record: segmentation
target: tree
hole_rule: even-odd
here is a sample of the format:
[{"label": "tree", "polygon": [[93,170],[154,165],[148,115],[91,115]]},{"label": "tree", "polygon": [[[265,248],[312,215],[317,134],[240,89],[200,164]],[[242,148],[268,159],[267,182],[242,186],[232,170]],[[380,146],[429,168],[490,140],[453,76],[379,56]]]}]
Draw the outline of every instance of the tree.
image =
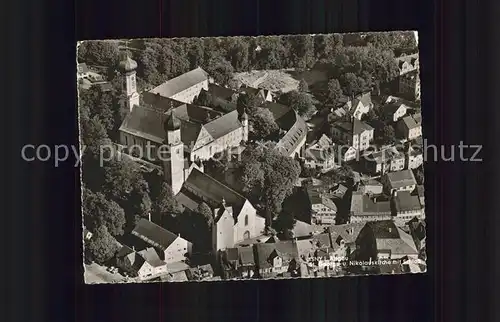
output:
[{"label": "tree", "polygon": [[386,125],[382,128],[381,133],[381,143],[384,144],[388,144],[392,143],[396,140],[395,133],[393,126],[389,125]]},{"label": "tree", "polygon": [[207,229],[211,231],[212,225],[214,224],[214,220],[212,212],[210,208],[206,203],[203,202],[198,205],[196,212],[204,219],[204,224],[206,225]]},{"label": "tree", "polygon": [[266,224],[270,225],[275,216],[280,213],[283,200],[292,193],[295,182],[298,180],[300,173],[300,166],[297,161],[283,155],[275,149],[271,149],[255,146],[249,146],[243,153],[242,160],[237,166],[243,187],[243,191],[251,201],[264,211],[266,218]]},{"label": "tree", "polygon": [[228,46],[227,55],[228,62],[229,61],[234,69],[234,70],[239,71],[244,71],[248,68],[249,52],[249,46],[248,42],[243,39],[243,37],[230,37],[225,40],[229,42]]},{"label": "tree", "polygon": [[256,108],[260,106],[262,102],[260,98],[255,94],[247,93],[242,93],[238,95],[237,102],[237,108],[240,113],[244,111],[248,113],[252,113]]},{"label": "tree", "polygon": [[353,73],[346,73],[341,79],[343,87],[344,87],[344,94],[350,97],[354,97],[354,96],[359,94],[366,90],[366,81],[362,78],[357,76]]},{"label": "tree", "polygon": [[299,92],[308,92],[309,90],[307,82],[302,78],[299,82],[298,89]]},{"label": "tree", "polygon": [[102,188],[102,191],[113,200],[126,200],[132,190],[140,184],[141,176],[137,164],[130,160],[124,158],[120,159],[116,157],[104,163],[104,168],[105,172],[104,179],[104,184]]},{"label": "tree", "polygon": [[101,225],[94,230],[92,237],[89,241],[86,241],[85,254],[90,260],[94,261],[99,264],[102,264],[110,260],[115,255],[118,250],[118,246],[115,239],[109,232],[105,225]]},{"label": "tree", "polygon": [[118,121],[119,107],[117,100],[115,99],[116,95],[112,92],[105,92],[101,90],[101,87],[97,86],[93,86],[87,90],[79,92],[79,107],[87,110],[90,117],[97,117],[105,128],[109,136],[113,136],[120,125]]},{"label": "tree", "polygon": [[330,79],[327,84],[327,98],[329,102],[335,106],[339,104],[342,100],[344,97],[339,81],[336,79]]},{"label": "tree", "polygon": [[298,114],[307,118],[313,115],[316,110],[312,97],[307,93],[300,92],[296,91],[291,91],[282,95],[280,99],[284,102],[284,104],[289,106],[293,108]]},{"label": "tree", "polygon": [[100,40],[87,40],[80,43],[77,50],[78,54],[78,59],[80,63],[84,62],[88,64],[100,66],[114,66],[119,62],[120,56],[118,45],[116,41]]},{"label": "tree", "polygon": [[139,55],[137,61],[138,62],[137,75],[146,81],[150,85],[159,85],[164,78],[163,78],[158,70],[161,50],[161,46],[157,44],[152,44],[148,43],[146,49],[142,50]]},{"label": "tree", "polygon": [[233,77],[233,67],[230,62],[229,62],[223,57],[216,57],[209,61],[207,68],[207,72],[213,77],[215,83],[224,86],[226,86]]},{"label": "tree", "polygon": [[161,187],[160,193],[154,204],[154,212],[161,218],[161,222],[169,221],[173,218],[177,217],[179,215],[183,213],[183,208],[177,201],[174,196],[173,192],[171,188],[168,184],[164,182]]},{"label": "tree", "polygon": [[114,236],[123,235],[125,224],[126,223],[124,210],[114,201],[108,201],[102,193],[94,193],[88,189],[83,189],[83,216],[85,224],[88,229],[92,230],[102,225],[106,226],[109,233]]},{"label": "tree", "polygon": [[272,113],[269,109],[263,108],[256,108],[249,114],[250,132],[252,139],[261,140],[261,139],[266,140],[268,139],[279,130],[279,128],[275,121]]}]

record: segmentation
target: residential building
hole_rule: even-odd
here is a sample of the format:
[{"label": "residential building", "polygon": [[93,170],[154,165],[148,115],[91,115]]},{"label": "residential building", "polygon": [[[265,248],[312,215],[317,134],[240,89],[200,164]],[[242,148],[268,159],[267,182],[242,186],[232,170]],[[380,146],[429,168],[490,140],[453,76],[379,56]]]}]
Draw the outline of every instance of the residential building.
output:
[{"label": "residential building", "polygon": [[407,191],[394,191],[392,196],[393,206],[393,219],[398,226],[402,226],[414,218],[421,220],[425,219],[425,213],[423,204],[421,204],[419,196],[411,193]]},{"label": "residential building", "polygon": [[400,136],[407,140],[413,140],[421,136],[422,136],[421,115],[420,117],[418,113],[416,117],[412,116],[407,116],[398,121],[396,126]]},{"label": "residential building", "polygon": [[208,91],[209,78],[208,73],[199,67],[195,69],[167,81],[144,94],[146,102],[151,97],[156,95],[189,104],[193,102],[194,98],[197,97],[202,89]]},{"label": "residential building", "polygon": [[407,170],[400,171],[387,173],[381,178],[383,186],[386,192],[391,193],[396,190],[399,191],[408,191],[410,192],[414,190],[416,186],[416,181],[412,170]]},{"label": "residential building", "polygon": [[275,121],[283,134],[277,143],[275,147],[279,152],[287,156],[292,157],[299,156],[302,152],[303,147],[306,141],[308,130],[306,122],[296,111],[289,107],[278,103],[271,102],[267,102],[262,106],[269,109],[273,115]]},{"label": "residential building", "polygon": [[348,111],[350,115],[352,115],[356,120],[361,120],[362,116],[367,113],[373,108],[373,104],[371,100],[371,92],[366,92],[357,96],[353,99],[348,101],[344,107],[344,109]]},{"label": "residential building", "polygon": [[116,262],[118,267],[131,276],[137,277],[142,280],[153,278],[168,272],[167,265],[164,261],[162,261],[154,248],[150,247],[137,252],[127,246],[123,246],[118,252],[116,256]]},{"label": "residential building", "polygon": [[374,129],[369,125],[355,118],[354,118],[349,122],[343,121],[335,123],[332,127],[332,134],[333,138],[344,144],[354,147],[357,151],[362,151],[368,148],[370,143],[373,139],[374,135]]},{"label": "residential building", "polygon": [[241,86],[238,92],[256,96],[258,98],[259,98],[261,103],[268,102],[272,102],[273,100],[272,92],[269,90],[245,86]]},{"label": "residential building", "polygon": [[339,263],[346,259],[350,259],[356,249],[356,241],[358,236],[365,224],[364,222],[359,222],[355,223],[351,223],[339,225],[332,225],[328,227],[328,231],[331,243],[331,247],[335,250],[339,250],[338,255],[339,259]]},{"label": "residential building", "polygon": [[77,77],[78,79],[88,77],[89,75],[89,71],[88,67],[85,63],[81,63],[77,65]]},{"label": "residential building", "polygon": [[303,157],[304,166],[309,168],[318,169],[323,172],[326,172],[334,168],[335,164],[335,154],[332,140],[323,134],[320,139],[311,143],[305,150]]},{"label": "residential building", "polygon": [[393,122],[397,122],[398,120],[406,115],[407,111],[409,108],[408,106],[400,102],[395,101],[397,102],[390,102],[390,103],[383,106],[382,107],[382,112],[385,116],[385,117]]},{"label": "residential building", "polygon": [[183,238],[179,235],[177,235],[146,219],[140,219],[131,233],[156,249],[160,255],[161,259],[168,264],[168,263],[184,261],[189,257],[192,252],[192,243]]},{"label": "residential building", "polygon": [[[368,222],[361,231],[356,241],[358,251],[356,253],[356,259],[365,261],[374,260],[412,258],[414,259],[418,258],[418,251],[412,237],[400,228],[395,225],[393,221],[389,220],[385,221]],[[369,270],[371,268],[367,267],[365,269]]]},{"label": "residential building", "polygon": [[422,185],[417,185],[416,189],[414,190],[414,194],[416,194],[419,198],[420,203],[425,206],[425,201],[424,186]]},{"label": "residential building", "polygon": [[195,267],[192,267],[187,270],[186,269],[186,273],[188,280],[195,281],[211,280],[214,276],[214,271],[211,265],[210,264],[207,264],[203,265],[199,265]]},{"label": "residential building", "polygon": [[368,179],[370,180],[362,180],[360,186],[360,191],[364,194],[366,194],[379,195],[383,193],[383,186],[378,180],[372,179]]},{"label": "residential building", "polygon": [[403,55],[396,58],[396,60],[398,64],[399,70],[399,74],[402,75],[415,71],[419,69],[419,57],[418,53],[414,53],[414,54],[407,55]]},{"label": "residential building", "polygon": [[413,71],[399,77],[399,91],[401,95],[407,97],[412,100],[416,101],[420,101],[421,95],[421,87],[419,74],[417,69]]},{"label": "residential building", "polygon": [[383,174],[387,172],[394,171],[399,171],[405,169],[405,155],[397,150],[395,147],[390,147],[370,154],[366,159],[366,167],[368,171],[374,174],[381,173]]},{"label": "residential building", "polygon": [[313,187],[307,187],[307,193],[311,207],[312,224],[321,225],[329,225],[334,224],[337,212],[337,207],[333,200],[327,197],[319,192]]},{"label": "residential building", "polygon": [[224,273],[225,279],[238,278],[252,278],[255,274],[255,270],[254,245],[248,246],[240,246],[233,248],[228,248],[221,252],[220,260]]},{"label": "residential building", "polygon": [[237,107],[238,92],[231,89],[214,84],[208,84],[208,91],[204,91],[206,92],[212,106],[217,107],[224,111],[234,111]]},{"label": "residential building", "polygon": [[[333,148],[334,150],[335,158],[336,160],[340,160],[342,162],[346,162],[357,159],[358,151],[352,146],[336,145],[335,144]],[[339,165],[341,164],[338,161]]]},{"label": "residential building", "polygon": [[350,215],[350,223],[356,223],[373,221],[390,220],[392,219],[392,212],[390,198],[384,195],[370,196],[358,191],[354,191],[351,198]]},{"label": "residential building", "polygon": [[257,215],[256,210],[250,202],[250,201],[232,189],[206,174],[196,169],[194,169],[185,182],[176,198],[179,203],[189,209],[196,210],[199,204],[203,202],[207,204],[213,212],[214,216],[214,225],[212,229],[212,244],[214,252],[228,248],[232,248],[237,243],[252,238],[261,236],[264,230],[265,223],[265,219]]},{"label": "residential building", "polygon": [[292,276],[298,276],[299,267],[298,262],[298,249],[295,241],[282,241],[275,243],[267,243],[255,244],[256,266],[259,278],[269,278],[287,275],[286,273],[292,274]]},{"label": "residential building", "polygon": [[413,147],[409,146],[406,153],[406,168],[409,169],[415,169],[419,167],[423,164],[423,153],[421,149],[417,147]]}]

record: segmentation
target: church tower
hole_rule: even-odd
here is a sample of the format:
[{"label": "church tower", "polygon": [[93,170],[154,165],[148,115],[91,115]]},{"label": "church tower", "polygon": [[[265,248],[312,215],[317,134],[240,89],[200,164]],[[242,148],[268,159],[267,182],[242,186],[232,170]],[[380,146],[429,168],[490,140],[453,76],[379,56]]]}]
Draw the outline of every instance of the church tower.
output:
[{"label": "church tower", "polygon": [[123,86],[123,94],[124,98],[121,103],[121,111],[123,115],[125,115],[131,112],[134,106],[139,105],[139,93],[137,92],[136,79],[136,73],[137,63],[133,60],[127,54],[126,58],[119,63],[119,70],[123,78],[122,82]]},{"label": "church tower", "polygon": [[168,117],[164,123],[164,129],[166,134],[166,138],[163,147],[164,153],[162,153],[164,173],[164,179],[171,187],[174,195],[176,195],[181,189],[184,182],[184,146],[181,140],[181,122],[171,111]]}]

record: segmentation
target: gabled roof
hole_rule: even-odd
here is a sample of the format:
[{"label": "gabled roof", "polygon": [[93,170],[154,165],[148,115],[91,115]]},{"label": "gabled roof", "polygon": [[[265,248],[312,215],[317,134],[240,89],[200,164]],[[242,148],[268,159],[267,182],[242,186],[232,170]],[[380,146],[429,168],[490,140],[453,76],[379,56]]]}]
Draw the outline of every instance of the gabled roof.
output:
[{"label": "gabled roof", "polygon": [[406,116],[401,119],[400,122],[402,122],[406,128],[410,130],[418,127],[419,126],[415,121],[415,119],[411,116]]},{"label": "gabled roof", "polygon": [[416,181],[412,171],[407,169],[408,170],[404,170],[395,172],[390,172],[386,174],[386,176],[392,188],[396,189],[399,188],[407,186],[416,185]]},{"label": "gabled roof", "polygon": [[[221,204],[223,198],[228,206],[232,206],[235,212],[235,216],[240,211],[246,201],[245,197],[213,178],[206,174],[194,168],[182,187],[181,192],[185,194],[190,195],[191,199],[198,203],[205,202],[213,209],[218,208]],[[201,195],[201,198],[189,192],[194,190],[197,195]]]},{"label": "gabled roof", "polygon": [[207,123],[203,126],[212,137],[215,140],[242,127],[242,125],[238,118],[238,111],[234,110],[234,111],[228,113],[215,119],[211,122]]},{"label": "gabled roof", "polygon": [[272,259],[272,255],[277,255],[286,261],[298,258],[298,251],[297,244],[292,241],[281,241],[277,243],[263,243],[255,245],[256,249],[258,264],[259,262],[259,267],[268,267]]},{"label": "gabled roof", "polygon": [[395,208],[397,212],[402,212],[419,210],[423,208],[420,202],[420,201],[419,197],[415,195],[411,195],[411,193],[407,191],[399,191],[401,192],[397,192],[397,194],[394,199]]},{"label": "gabled roof", "polygon": [[389,200],[380,200],[375,198],[371,198],[367,195],[357,192],[353,192],[351,202],[351,212],[356,216],[363,216],[388,215],[392,213],[391,208],[391,204]]},{"label": "gabled roof", "polygon": [[237,92],[231,89],[221,86],[214,84],[209,84],[208,89],[208,93],[209,93],[215,97],[230,101],[233,96],[233,95],[237,94]]},{"label": "gabled roof", "polygon": [[181,106],[177,107],[172,110],[175,116],[184,121],[189,121],[195,123],[205,124],[211,120],[218,118],[224,115],[224,114],[220,112],[210,108],[196,105],[192,104],[182,104]]},{"label": "gabled roof", "polygon": [[354,243],[356,240],[360,232],[366,224],[364,223],[348,223],[350,224],[336,225],[332,225],[328,227],[328,229],[332,243],[332,247],[336,248],[341,245],[336,241],[341,237],[346,244]]},{"label": "gabled roof", "polygon": [[240,263],[243,265],[253,265],[255,262],[253,248],[253,246],[247,246],[245,247],[238,247],[239,257]]},{"label": "gabled roof", "polygon": [[166,263],[159,258],[158,253],[153,249],[155,248],[150,247],[138,252],[139,255],[149,264],[154,267],[158,267],[166,265]]},{"label": "gabled roof", "polygon": [[199,67],[195,69],[183,74],[168,81],[158,86],[150,91],[150,93],[155,94],[159,94],[165,97],[171,97],[187,89],[204,81],[208,81],[208,74],[201,68]]},{"label": "gabled roof", "polygon": [[142,137],[157,143],[163,143],[166,135],[163,125],[169,115],[162,113],[157,110],[141,106],[135,106],[129,114],[125,118],[119,130],[129,133],[136,136]]},{"label": "gabled roof", "polygon": [[413,117],[413,118],[416,123],[420,125],[422,122],[422,117],[421,113],[417,113],[411,116]]},{"label": "gabled roof", "polygon": [[168,248],[179,236],[161,227],[146,219],[142,218],[136,225],[132,232],[132,234],[142,239],[156,247],[160,247],[164,250]]}]

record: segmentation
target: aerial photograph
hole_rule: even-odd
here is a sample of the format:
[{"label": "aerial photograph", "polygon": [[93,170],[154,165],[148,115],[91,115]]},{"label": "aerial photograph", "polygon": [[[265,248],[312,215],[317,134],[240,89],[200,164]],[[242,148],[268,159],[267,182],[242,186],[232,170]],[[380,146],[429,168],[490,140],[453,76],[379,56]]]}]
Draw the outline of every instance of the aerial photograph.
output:
[{"label": "aerial photograph", "polygon": [[79,136],[81,156],[81,206],[84,279],[86,284],[119,283],[180,282],[340,277],[344,276],[423,273],[427,271],[424,183],[425,147],[422,126],[418,39],[416,31],[266,36],[251,37],[163,38],[88,40],[78,42],[75,72],[78,91]]}]

